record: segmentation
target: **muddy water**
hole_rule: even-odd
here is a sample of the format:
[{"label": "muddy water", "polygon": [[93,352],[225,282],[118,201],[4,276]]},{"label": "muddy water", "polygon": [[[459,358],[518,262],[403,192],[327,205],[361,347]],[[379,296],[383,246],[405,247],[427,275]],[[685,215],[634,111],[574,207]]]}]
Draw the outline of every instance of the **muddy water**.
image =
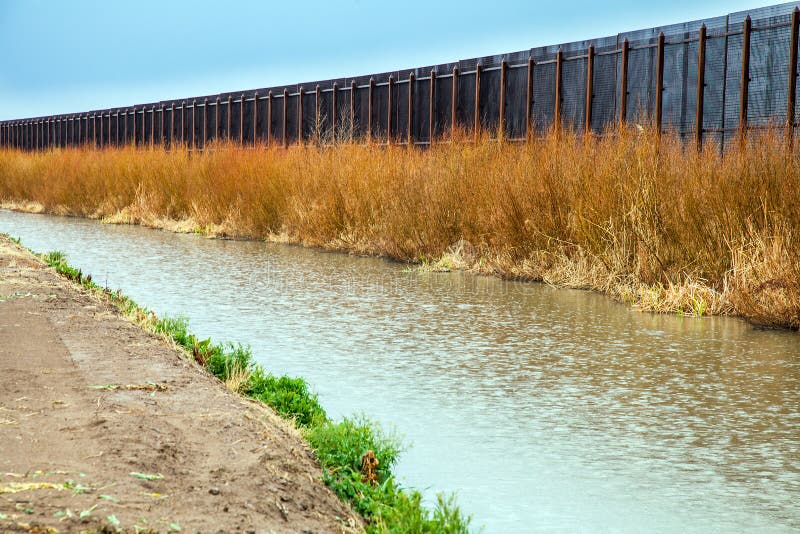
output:
[{"label": "muddy water", "polygon": [[639,313],[595,294],[465,275],[408,272],[402,265],[287,246],[211,240],[132,227],[103,225],[89,221],[0,211],[0,230],[22,238],[24,244],[38,251],[59,249],[100,284],[121,289],[161,314],[186,314],[196,332],[216,339],[249,342],[259,361],[275,372],[307,377],[332,416],[363,412],[392,425],[412,444],[397,469],[404,482],[431,495],[439,491],[458,491],[460,505],[488,532],[573,531],[800,531],[800,336],[794,333],[757,330],[738,320],[715,318],[695,319]]}]

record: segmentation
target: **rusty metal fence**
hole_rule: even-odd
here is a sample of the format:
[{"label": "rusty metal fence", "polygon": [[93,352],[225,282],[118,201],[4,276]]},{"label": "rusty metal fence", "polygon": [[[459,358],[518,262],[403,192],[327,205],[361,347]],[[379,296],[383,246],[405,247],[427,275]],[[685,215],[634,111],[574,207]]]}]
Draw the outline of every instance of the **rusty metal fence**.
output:
[{"label": "rusty metal fence", "polygon": [[202,148],[212,141],[226,139],[245,144],[273,144],[350,139],[384,143],[428,145],[456,130],[493,135],[511,140],[523,140],[558,125],[580,132],[602,132],[619,121],[647,122],[700,144],[711,138],[723,147],[752,129],[783,126],[790,141],[800,118],[797,104],[799,2],[793,2],[715,18],[619,34],[614,36],[393,72],[154,103],[80,113],[0,122],[0,145],[32,150],[88,144],[99,147],[132,144],[185,144],[192,148]]}]

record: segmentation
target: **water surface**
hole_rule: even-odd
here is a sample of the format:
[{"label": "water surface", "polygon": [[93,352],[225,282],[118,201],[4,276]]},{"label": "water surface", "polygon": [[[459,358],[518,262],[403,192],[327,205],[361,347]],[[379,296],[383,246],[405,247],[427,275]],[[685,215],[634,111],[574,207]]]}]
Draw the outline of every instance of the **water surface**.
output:
[{"label": "water surface", "polygon": [[412,444],[397,469],[404,483],[423,490],[428,497],[439,491],[458,491],[460,505],[488,532],[583,531],[684,532],[799,531],[800,522],[800,336],[789,332],[757,330],[740,320],[721,318],[694,319],[641,313],[596,294],[455,273],[419,273],[390,262],[281,245],[213,240],[134,227],[103,225],[92,221],[0,211],[0,228],[36,251],[61,250],[100,285],[121,289],[159,314],[185,314],[198,334],[250,344],[258,361],[274,372],[306,377],[332,417],[362,412],[396,428]]}]

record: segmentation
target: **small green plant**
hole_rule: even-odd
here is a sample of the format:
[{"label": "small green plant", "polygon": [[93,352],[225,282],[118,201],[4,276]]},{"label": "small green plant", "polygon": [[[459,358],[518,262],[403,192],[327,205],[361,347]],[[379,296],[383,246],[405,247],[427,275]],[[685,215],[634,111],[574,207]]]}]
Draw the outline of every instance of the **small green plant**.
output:
[{"label": "small green plant", "polygon": [[[418,491],[401,488],[395,481],[392,470],[402,450],[401,442],[395,434],[386,433],[380,425],[362,415],[332,422],[305,380],[298,377],[274,376],[254,361],[249,347],[239,344],[215,344],[209,339],[200,339],[190,331],[187,318],[182,316],[158,318],[153,312],[139,305],[120,291],[111,291],[95,284],[79,270],[68,265],[65,254],[55,251],[41,257],[60,274],[107,298],[124,313],[146,329],[169,338],[192,355],[194,359],[220,380],[227,382],[234,374],[245,380],[236,390],[271,407],[282,416],[291,419],[302,428],[323,469],[323,480],[341,498],[351,503],[354,509],[368,521],[367,533],[467,533],[471,518],[460,511],[453,496],[439,495],[432,511],[426,508]],[[364,480],[362,470],[362,457],[371,450],[377,459],[377,481],[373,484]],[[146,480],[162,480],[164,475],[130,472],[131,476]],[[180,526],[173,523],[168,526],[173,531],[180,531]],[[115,516],[108,516],[109,523],[115,524]],[[100,495],[101,499],[112,500],[110,496]],[[93,507],[83,512],[89,515]],[[94,388],[115,387],[111,385]]]}]

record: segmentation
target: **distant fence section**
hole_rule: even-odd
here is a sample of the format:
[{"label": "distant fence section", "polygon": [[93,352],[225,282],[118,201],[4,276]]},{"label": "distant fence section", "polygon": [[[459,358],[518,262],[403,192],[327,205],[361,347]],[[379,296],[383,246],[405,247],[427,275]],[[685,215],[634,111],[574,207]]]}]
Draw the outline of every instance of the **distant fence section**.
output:
[{"label": "distant fence section", "polygon": [[385,143],[429,144],[457,129],[475,133],[483,131],[511,140],[524,140],[558,124],[581,132],[601,132],[619,121],[646,121],[700,143],[711,138],[722,146],[746,130],[781,125],[791,139],[797,124],[798,30],[800,23],[798,1],[710,19],[624,33],[613,36],[400,71],[152,103],[72,114],[0,122],[0,145],[29,149],[82,145],[183,144],[198,149],[215,140],[227,139],[246,144],[288,144],[297,142],[349,138]]}]

